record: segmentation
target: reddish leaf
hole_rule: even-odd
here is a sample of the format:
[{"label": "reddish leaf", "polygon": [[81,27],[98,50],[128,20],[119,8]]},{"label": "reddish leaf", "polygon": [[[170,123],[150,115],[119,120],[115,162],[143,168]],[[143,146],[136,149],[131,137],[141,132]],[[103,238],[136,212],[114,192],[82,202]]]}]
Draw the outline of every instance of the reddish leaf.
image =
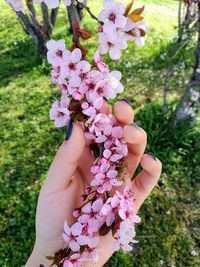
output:
[{"label": "reddish leaf", "polygon": [[89,40],[87,39],[91,38],[92,35],[91,32],[85,29],[79,29],[78,32],[80,35],[84,40]]},{"label": "reddish leaf", "polygon": [[107,226],[105,222],[100,228],[99,230],[99,234],[100,236],[104,236],[107,235],[112,228],[112,226]]}]

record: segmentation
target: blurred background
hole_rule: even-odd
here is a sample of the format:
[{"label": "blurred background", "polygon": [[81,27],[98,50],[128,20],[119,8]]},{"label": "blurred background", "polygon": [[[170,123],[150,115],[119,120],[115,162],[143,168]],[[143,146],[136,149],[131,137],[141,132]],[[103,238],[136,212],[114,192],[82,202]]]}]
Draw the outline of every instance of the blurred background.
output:
[{"label": "blurred background", "polygon": [[[158,185],[140,210],[142,222],[137,228],[137,238],[140,242],[135,245],[132,254],[116,253],[105,266],[110,267],[120,266],[133,267],[155,267],[159,266],[170,267],[200,267],[200,124],[199,108],[200,96],[200,5],[197,1],[159,0],[144,0],[134,2],[135,8],[145,4],[145,19],[150,28],[145,46],[140,48],[131,43],[119,62],[109,62],[111,69],[119,69],[122,73],[125,90],[122,97],[128,97],[135,113],[135,119],[146,131],[148,135],[148,143],[147,150],[152,152],[163,161],[163,172]],[[49,118],[49,110],[58,90],[52,83],[50,79],[50,68],[42,54],[45,54],[44,42],[51,37],[56,39],[65,38],[68,49],[71,45],[71,37],[66,9],[63,4],[51,14],[51,24],[55,24],[53,29],[46,29],[45,14],[45,5],[40,11],[40,5],[36,5],[37,19],[43,26],[43,40],[38,36],[33,37],[34,20],[25,26],[22,16],[17,15],[5,1],[1,1],[0,8],[0,130],[0,266],[5,267],[23,266],[31,252],[34,242],[34,224],[36,204],[39,191],[55,152],[65,137],[64,129],[55,129],[53,123]],[[91,59],[98,46],[96,31],[97,23],[91,19],[84,10],[82,24],[93,33],[93,38],[85,42]],[[97,15],[102,6],[102,1],[87,1],[93,12]],[[39,51],[31,37],[40,40]],[[27,27],[28,35],[24,32],[23,27]],[[126,5],[129,1],[123,1]]]}]

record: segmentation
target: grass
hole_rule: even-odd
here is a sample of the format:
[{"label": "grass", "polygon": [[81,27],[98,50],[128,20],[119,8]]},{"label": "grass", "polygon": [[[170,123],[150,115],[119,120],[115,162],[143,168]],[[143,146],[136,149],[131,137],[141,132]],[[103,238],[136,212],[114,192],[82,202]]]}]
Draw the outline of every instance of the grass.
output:
[{"label": "grass", "polygon": [[[111,63],[112,68],[118,68],[123,74],[123,82],[126,88],[124,96],[129,98],[132,106],[136,113],[136,119],[148,133],[148,145],[147,150],[155,153],[163,162],[163,173],[158,185],[141,209],[142,223],[137,228],[137,235],[140,242],[135,246],[132,254],[126,255],[119,253],[115,254],[105,266],[112,267],[131,266],[142,267],[155,267],[159,266],[170,267],[200,267],[200,219],[199,212],[200,158],[199,154],[200,140],[200,131],[199,122],[191,129],[185,129],[174,134],[168,130],[168,122],[191,72],[193,61],[192,54],[194,50],[194,45],[192,41],[180,52],[174,60],[173,74],[170,83],[170,107],[168,113],[163,117],[161,100],[163,80],[167,64],[175,46],[175,29],[177,22],[177,1],[169,0],[165,1],[145,0],[146,12],[146,19],[151,27],[146,45],[141,49],[131,45],[120,61],[116,63]],[[41,185],[58,146],[64,138],[64,131],[55,129],[49,118],[48,112],[57,90],[51,83],[49,76],[49,68],[46,63],[38,58],[34,46],[29,38],[23,32],[14,14],[6,4],[0,2],[0,22],[1,26],[0,35],[0,110],[1,116],[0,139],[0,235],[1,239],[0,248],[0,266],[5,267],[21,266],[25,263],[34,243],[34,223],[36,203]],[[71,36],[66,35],[67,29],[65,8],[61,8],[54,32],[54,38],[65,38],[69,47]],[[90,58],[97,46],[97,39],[95,35],[86,45],[89,50]],[[87,14],[84,21],[86,27],[95,33],[94,26]],[[100,1],[95,1],[92,7],[97,14],[100,7]],[[198,255],[192,256],[192,251],[196,251]]]}]

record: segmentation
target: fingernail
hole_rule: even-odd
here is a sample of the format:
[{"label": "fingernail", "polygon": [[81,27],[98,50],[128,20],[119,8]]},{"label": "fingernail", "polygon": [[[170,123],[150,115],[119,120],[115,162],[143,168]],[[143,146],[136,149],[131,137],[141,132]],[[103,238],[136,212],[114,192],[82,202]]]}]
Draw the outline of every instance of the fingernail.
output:
[{"label": "fingernail", "polygon": [[123,101],[130,105],[129,100],[126,98],[122,98],[124,99],[120,99],[120,101]]},{"label": "fingernail", "polygon": [[69,139],[72,133],[73,128],[73,124],[72,120],[71,120],[67,130],[66,136],[66,140],[70,140]]},{"label": "fingernail", "polygon": [[156,158],[154,154],[150,152],[147,153],[147,154],[152,156],[155,161],[156,161]]},{"label": "fingernail", "polygon": [[137,125],[137,124],[133,122],[128,125],[133,125],[136,129],[141,131],[143,129]]}]

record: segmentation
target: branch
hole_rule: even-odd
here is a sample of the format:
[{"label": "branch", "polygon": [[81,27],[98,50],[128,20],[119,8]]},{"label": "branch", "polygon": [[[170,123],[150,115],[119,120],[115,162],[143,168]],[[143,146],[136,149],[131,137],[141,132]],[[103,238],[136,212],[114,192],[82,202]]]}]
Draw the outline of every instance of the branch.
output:
[{"label": "branch", "polygon": [[78,13],[76,7],[72,4],[69,6],[67,6],[67,10],[70,23],[72,31],[73,31],[73,41],[76,46],[78,46],[80,44],[79,40],[79,36],[77,32],[77,30],[76,28],[80,27],[79,26],[79,18]]},{"label": "branch", "polygon": [[43,16],[43,29],[46,34],[50,40],[50,34],[52,30],[52,26],[50,22],[49,13],[47,5],[43,2],[41,4],[41,8]]},{"label": "branch", "polygon": [[81,4],[86,10],[89,14],[92,19],[96,20],[99,24],[103,25],[104,23],[103,22],[98,20],[98,18],[92,13],[90,9],[85,3],[81,3]]},{"label": "branch", "polygon": [[52,30],[55,24],[58,12],[59,7],[55,8],[57,9],[52,9],[51,12],[50,17],[50,21],[52,26]]},{"label": "branch", "polygon": [[24,31],[28,34],[32,36],[33,39],[37,46],[38,42],[38,41],[35,30],[28,16],[22,12],[20,11],[15,13],[17,14],[17,15],[20,21],[23,26]]}]

